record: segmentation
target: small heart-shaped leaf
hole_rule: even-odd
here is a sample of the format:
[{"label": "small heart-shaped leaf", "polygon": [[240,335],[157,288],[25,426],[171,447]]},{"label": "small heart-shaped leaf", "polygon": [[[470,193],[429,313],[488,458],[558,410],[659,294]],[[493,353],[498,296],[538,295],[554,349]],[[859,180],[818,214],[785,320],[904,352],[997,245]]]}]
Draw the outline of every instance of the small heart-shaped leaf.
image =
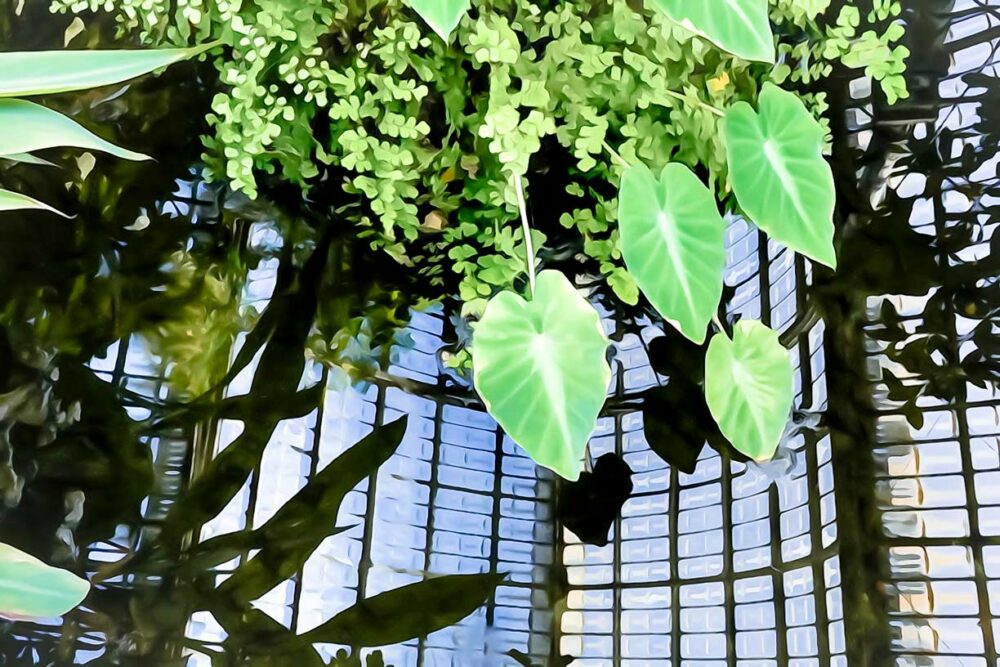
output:
[{"label": "small heart-shaped leaf", "polygon": [[786,246],[832,268],[836,268],[836,256],[833,245],[834,228],[832,220],[835,201],[834,181],[831,169],[822,154],[823,129],[797,96],[766,82],[759,97],[759,114],[746,102],[735,103],[726,113],[724,128],[730,182],[742,209],[761,229]]},{"label": "small heart-shaped leaf", "polygon": [[785,427],[793,402],[793,372],[788,352],[780,343],[776,332],[757,321],[741,321],[735,325],[732,341],[720,333],[711,340],[706,358],[705,392],[709,408],[724,435],[738,451],[758,461],[768,460],[773,456]]},{"label": "small heart-shaped leaf", "polygon": [[725,224],[718,211],[714,196],[689,168],[673,162],[664,168],[659,179],[643,164],[632,166],[623,175],[619,195],[619,225],[622,253],[628,269],[645,295],[661,315],[673,324],[689,339],[700,344],[705,340],[707,327],[716,309],[722,293],[725,264]]},{"label": "small heart-shaped leaf", "polygon": [[775,62],[775,46],[768,15],[768,0],[653,0],[654,4],[666,13],[671,20],[704,37],[722,49],[746,60],[769,62]]},{"label": "small heart-shaped leaf", "polygon": [[527,301],[512,292],[502,292],[491,300],[475,329],[473,341],[474,384],[490,413],[510,436],[539,464],[570,480],[578,480],[586,445],[606,396],[612,372],[605,357],[609,342],[602,328],[599,315],[561,272],[545,270],[538,275],[532,300]]},{"label": "small heart-shaped leaf", "polygon": [[470,0],[408,0],[408,3],[441,38],[448,42],[451,33],[457,26],[464,14],[469,10]]}]

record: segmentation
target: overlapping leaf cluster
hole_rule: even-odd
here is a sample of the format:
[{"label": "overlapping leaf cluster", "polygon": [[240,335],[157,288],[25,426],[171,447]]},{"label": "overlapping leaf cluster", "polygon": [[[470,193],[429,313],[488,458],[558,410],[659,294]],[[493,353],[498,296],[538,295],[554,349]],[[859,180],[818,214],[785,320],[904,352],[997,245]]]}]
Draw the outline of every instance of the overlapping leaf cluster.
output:
[{"label": "overlapping leaf cluster", "polygon": [[[219,38],[231,48],[216,60],[221,86],[209,116],[213,132],[204,138],[209,173],[254,197],[273,173],[312,192],[334,181],[346,191],[338,198],[338,218],[368,236],[372,242],[449,293],[456,281],[469,311],[480,312],[488,297],[511,286],[524,272],[524,247],[508,173],[527,174],[529,166],[560,170],[559,181],[577,201],[553,213],[623,301],[635,304],[640,293],[621,259],[614,194],[619,176],[603,144],[614,145],[625,158],[661,167],[670,160],[702,169],[719,199],[729,196],[719,120],[702,102],[719,107],[754,98],[763,81],[806,85],[828,74],[839,60],[879,80],[890,99],[904,94],[898,2],[878,0],[865,12],[850,4],[832,9],[830,0],[770,0],[770,15],[779,37],[776,65],[755,64],[730,56],[671,22],[651,4],[641,12],[634,3],[569,0],[472,2],[446,41],[401,0],[330,3],[323,0],[248,0],[244,2],[206,2],[202,0],[53,0],[55,11],[112,10],[123,32],[151,44],[187,45]],[[822,96],[806,96],[817,116],[825,109]],[[568,159],[553,160],[553,146]]]}]

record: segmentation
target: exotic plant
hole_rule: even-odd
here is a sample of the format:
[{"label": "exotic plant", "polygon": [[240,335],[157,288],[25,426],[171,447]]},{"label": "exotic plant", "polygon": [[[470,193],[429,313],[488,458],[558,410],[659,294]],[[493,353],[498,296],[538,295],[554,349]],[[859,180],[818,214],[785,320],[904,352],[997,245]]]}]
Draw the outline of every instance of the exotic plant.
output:
[{"label": "exotic plant", "polygon": [[[218,4],[192,0],[53,0],[56,11],[112,8],[123,33],[135,31],[148,43],[180,45],[217,38],[232,49],[216,62],[222,84],[207,120],[214,131],[204,138],[206,171],[253,198],[279,178],[328,199],[336,220],[421,275],[445,297],[458,291],[465,316],[480,316],[472,342],[474,384],[497,421],[539,462],[574,480],[610,378],[601,319],[564,273],[552,269],[570,255],[579,273],[599,275],[626,306],[647,302],[692,342],[704,342],[722,294],[725,213],[745,215],[774,239],[817,262],[833,267],[833,181],[825,159],[824,96],[804,89],[840,65],[861,69],[880,83],[889,102],[905,94],[898,2],[873,0],[865,13],[852,3],[833,9],[830,0],[651,0],[644,9],[630,2],[577,0],[378,0],[333,4],[320,0],[259,0]],[[743,322],[730,340],[721,323],[709,344],[705,382],[709,409],[734,447],[755,459],[771,457],[791,406],[791,367],[786,350],[763,324]],[[547,196],[533,201],[536,229],[530,229],[523,190],[544,179]],[[568,234],[560,248],[549,243]]]}]

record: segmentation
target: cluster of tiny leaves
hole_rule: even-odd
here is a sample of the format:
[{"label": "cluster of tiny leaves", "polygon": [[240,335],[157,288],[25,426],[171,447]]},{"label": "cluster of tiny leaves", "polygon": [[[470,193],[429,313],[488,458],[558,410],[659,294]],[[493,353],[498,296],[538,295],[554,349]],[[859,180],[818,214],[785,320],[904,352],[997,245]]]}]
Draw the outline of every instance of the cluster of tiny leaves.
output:
[{"label": "cluster of tiny leaves", "polygon": [[[592,260],[621,300],[635,304],[640,292],[622,262],[617,232],[615,190],[622,170],[607,148],[612,146],[627,162],[642,161],[655,170],[673,160],[701,170],[719,199],[731,203],[718,115],[712,111],[742,100],[753,101],[763,81],[803,87],[830,73],[837,60],[880,81],[890,101],[906,94],[901,75],[905,48],[894,45],[902,36],[898,0],[874,0],[873,11],[862,14],[849,3],[830,21],[830,0],[771,0],[771,18],[780,41],[776,66],[750,63],[728,55],[654,11],[623,0],[475,0],[448,42],[437,36],[403,0],[364,0],[342,3],[306,0],[52,0],[54,11],[114,11],[122,32],[152,44],[186,45],[220,38],[229,48],[216,62],[221,84],[208,118],[212,131],[205,139],[207,173],[254,198],[262,175],[276,173],[306,190],[332,187],[331,178],[346,199],[336,216],[378,247],[443,288],[457,278],[467,312],[479,312],[490,296],[513,285],[525,272],[525,249],[511,176],[526,175],[531,196],[531,158],[555,141],[571,158],[560,180],[579,203],[560,212],[559,223],[579,234],[581,251]],[[826,110],[823,95],[803,95],[817,117]],[[535,231],[535,247],[544,246],[545,236]]]}]

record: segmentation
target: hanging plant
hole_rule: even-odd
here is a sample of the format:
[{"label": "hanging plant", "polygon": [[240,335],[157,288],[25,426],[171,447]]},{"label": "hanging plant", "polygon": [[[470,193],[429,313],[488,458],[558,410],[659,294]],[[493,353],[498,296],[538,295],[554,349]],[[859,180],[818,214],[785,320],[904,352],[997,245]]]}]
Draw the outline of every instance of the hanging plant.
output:
[{"label": "hanging plant", "polygon": [[[649,305],[685,338],[741,360],[742,335],[726,340],[722,325],[711,326],[724,290],[726,216],[743,216],[780,243],[818,263],[834,267],[832,174],[824,158],[823,95],[801,95],[778,88],[808,85],[841,63],[866,70],[894,98],[905,93],[898,1],[883,2],[879,11],[862,13],[849,4],[834,13],[826,3],[773,0],[651,0],[645,3],[571,1],[490,3],[467,0],[410,0],[390,11],[368,0],[338,9],[316,8],[314,34],[303,40],[288,19],[300,6],[291,0],[247,0],[229,16],[178,17],[166,7],[140,8],[141,0],[52,0],[56,12],[111,6],[119,19],[150,42],[185,46],[194,35],[225,39],[230,52],[216,61],[221,83],[208,117],[206,173],[253,198],[259,193],[258,174],[277,174],[309,195],[336,182],[344,224],[451,296],[458,291],[464,316],[478,318],[470,348],[450,358],[459,372],[471,369],[475,387],[497,421],[536,461],[573,480],[578,474],[608,387],[607,343],[595,312],[569,276],[536,264],[529,246],[548,242],[540,230],[528,231],[524,203],[507,184],[530,174],[534,156],[553,192],[542,201],[547,234],[571,233],[558,245],[580,249],[588,268],[625,305]],[[764,458],[774,441],[773,429],[752,434],[727,425],[723,434],[741,451]],[[705,385],[723,386],[729,373],[723,363],[705,366]],[[729,425],[731,418],[715,398],[698,416]],[[519,238],[511,214],[518,210],[525,230]],[[322,134],[311,132],[317,118],[330,119]],[[784,399],[770,408],[772,416],[790,408]],[[545,153],[554,144],[569,163]]]}]

